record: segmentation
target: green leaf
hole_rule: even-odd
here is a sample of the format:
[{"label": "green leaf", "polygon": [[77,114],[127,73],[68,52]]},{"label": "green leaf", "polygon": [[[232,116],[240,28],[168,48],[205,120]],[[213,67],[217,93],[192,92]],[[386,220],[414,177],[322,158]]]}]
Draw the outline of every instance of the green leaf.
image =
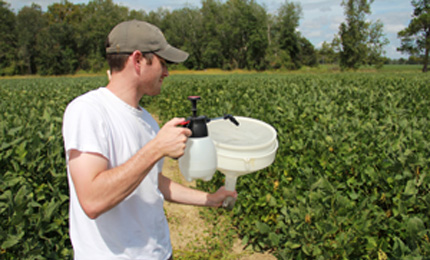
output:
[{"label": "green leaf", "polygon": [[14,200],[16,205],[20,206],[24,204],[25,201],[27,201],[28,193],[27,186],[22,186],[18,191],[15,196]]},{"label": "green leaf", "polygon": [[257,222],[256,225],[256,226],[258,230],[261,234],[267,234],[269,233],[271,229],[270,229],[269,225],[266,224],[261,222]]},{"label": "green leaf", "polygon": [[407,225],[406,227],[407,231],[411,237],[417,237],[419,232],[425,230],[424,222],[418,217],[413,217],[408,220]]},{"label": "green leaf", "polygon": [[410,250],[400,238],[396,237],[394,239],[393,254],[397,256],[397,257],[401,257],[410,252]]},{"label": "green leaf", "polygon": [[285,247],[292,249],[297,249],[301,247],[301,244],[297,243],[293,243],[293,242],[288,241],[285,243]]},{"label": "green leaf", "polygon": [[403,193],[406,196],[412,196],[416,194],[417,192],[417,190],[414,180],[409,180],[407,183],[407,184]]},{"label": "green leaf", "polygon": [[272,246],[278,246],[280,243],[280,237],[275,233],[271,232],[268,237],[270,241]]},{"label": "green leaf", "polygon": [[46,205],[44,205],[44,219],[47,221],[49,221],[51,218],[54,212],[55,212],[59,205],[60,204],[53,199]]},{"label": "green leaf", "polygon": [[13,235],[8,235],[7,239],[1,244],[1,248],[3,249],[7,249],[12,247],[19,243],[23,236],[24,236],[24,232],[20,232],[19,234]]},{"label": "green leaf", "polygon": [[371,251],[376,249],[377,247],[377,242],[375,238],[376,237],[367,237],[366,240],[367,238],[366,250]]}]

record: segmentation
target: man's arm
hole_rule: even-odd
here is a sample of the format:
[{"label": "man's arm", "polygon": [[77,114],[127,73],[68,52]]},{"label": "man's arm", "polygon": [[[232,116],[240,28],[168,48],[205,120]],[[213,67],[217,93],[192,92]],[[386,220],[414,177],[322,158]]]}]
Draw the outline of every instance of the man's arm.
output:
[{"label": "man's arm", "polygon": [[183,204],[199,206],[204,206],[217,207],[221,206],[223,201],[230,196],[236,198],[237,196],[236,191],[228,191],[223,187],[219,188],[216,192],[212,194],[208,193],[198,190],[186,187],[171,180],[165,176],[161,173],[159,173],[159,188],[162,193],[167,201]]},{"label": "man's arm", "polygon": [[100,154],[81,152],[77,150],[71,150],[69,156],[69,168],[79,201],[84,211],[90,218],[94,219],[115,206],[132,193],[145,177],[155,164],[164,156],[179,157],[184,153],[186,139],[191,133],[190,129],[175,126],[185,120],[176,118],[165,124],[154,139],[147,144],[125,163],[112,169],[108,169],[108,160]]}]

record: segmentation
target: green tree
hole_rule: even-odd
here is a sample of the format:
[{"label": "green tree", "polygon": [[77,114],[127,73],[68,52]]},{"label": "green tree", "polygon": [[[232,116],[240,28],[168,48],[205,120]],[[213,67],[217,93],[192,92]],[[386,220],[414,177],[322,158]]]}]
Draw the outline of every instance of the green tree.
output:
[{"label": "green tree", "polygon": [[314,47],[311,42],[304,37],[300,37],[299,40],[299,53],[298,58],[299,62],[303,65],[312,67],[317,65],[317,52],[316,52]]},{"label": "green tree", "polygon": [[268,16],[264,8],[255,2],[251,1],[248,15],[250,15],[247,26],[251,33],[249,37],[249,45],[247,53],[247,63],[246,67],[249,69],[253,69],[262,70],[266,68],[265,58],[268,45],[268,37],[266,25],[268,20]]},{"label": "green tree", "polygon": [[222,3],[216,0],[202,0],[202,7],[200,11],[202,15],[202,24],[204,35],[201,41],[202,46],[203,50],[202,57],[205,68],[221,68],[225,59],[221,39],[223,36],[225,39],[224,32],[220,28],[224,22],[223,9]]},{"label": "green tree", "polygon": [[346,21],[340,25],[339,33],[340,51],[340,65],[342,69],[358,69],[361,65],[368,64],[373,64],[378,61],[379,57],[383,54],[383,46],[387,44],[388,40],[383,38],[382,29],[382,24],[378,21],[374,24],[366,21],[366,15],[371,14],[370,4],[375,0],[343,0],[342,5],[345,9]]},{"label": "green tree", "polygon": [[199,9],[186,7],[178,10],[174,10],[173,12],[166,16],[164,24],[165,28],[163,31],[167,39],[173,46],[177,46],[191,54],[185,63],[188,68],[200,69],[204,69],[203,56],[202,58],[204,46],[201,43],[203,39],[202,15]]},{"label": "green tree", "polygon": [[36,41],[38,34],[43,28],[47,26],[47,19],[43,14],[40,6],[32,3],[31,7],[24,6],[19,12],[17,16],[17,42],[18,46],[17,61],[17,68],[19,74],[33,74],[37,73],[36,60],[38,54],[36,50]]},{"label": "green tree", "polygon": [[337,54],[334,49],[332,44],[324,41],[321,47],[318,51],[318,57],[319,61],[317,61],[321,64],[332,64],[337,62]]},{"label": "green tree", "polygon": [[268,46],[265,59],[267,64],[268,64],[269,68],[275,69],[279,69],[282,65],[280,60],[279,57],[279,45],[277,44],[276,37],[276,16],[272,15],[273,14],[268,14],[267,23],[266,28],[267,26],[267,32]]},{"label": "green tree", "polygon": [[72,39],[68,36],[74,33],[71,25],[59,23],[60,24],[52,24],[42,29],[39,33],[36,41],[38,56],[36,57],[37,71],[42,75],[56,75],[71,74],[75,73],[77,66],[77,55],[75,51],[76,49]]},{"label": "green tree", "polygon": [[159,27],[162,31],[166,29],[165,23],[166,17],[170,15],[170,11],[167,9],[163,8],[159,8],[155,11],[150,11],[146,18],[146,21]]},{"label": "green tree", "polygon": [[147,15],[145,11],[143,10],[130,10],[129,15],[129,19],[144,20],[146,19]]},{"label": "green tree", "polygon": [[301,37],[298,31],[299,21],[302,14],[302,8],[300,4],[287,1],[279,8],[277,16],[274,19],[274,24],[271,29],[274,30],[274,34],[272,46],[273,54],[275,55],[275,59],[279,60],[282,66],[288,69],[298,69],[303,65],[300,59],[301,51],[300,42]]},{"label": "green tree", "polygon": [[424,65],[422,71],[427,73],[428,69],[430,47],[430,0],[412,0],[412,4],[414,8],[413,18],[410,22],[408,27],[398,33],[398,37],[401,38],[401,47],[397,49],[403,53],[407,53],[413,56],[422,56]]},{"label": "green tree", "polygon": [[48,7],[48,11],[44,14],[49,24],[41,30],[36,39],[36,48],[39,56],[36,59],[37,68],[40,74],[47,75],[74,74],[79,65],[78,61],[79,57],[78,47],[76,42],[78,34],[76,31],[76,25],[80,23],[82,17],[80,14],[80,6],[78,6],[65,0],[60,3],[55,3],[49,6]]},{"label": "green tree", "polygon": [[[76,40],[78,51],[80,54],[79,65],[81,69],[87,70],[100,71],[105,65],[105,45],[108,34],[116,24],[129,19],[129,8],[115,4],[112,0],[92,0],[87,5],[82,8],[82,22],[78,25],[76,30],[77,34],[77,38]],[[138,14],[133,12],[133,18],[139,17],[145,13]]]},{"label": "green tree", "polygon": [[367,40],[368,54],[366,58],[366,65],[374,65],[378,68],[382,67],[386,60],[387,59],[383,56],[385,52],[384,53],[383,47],[389,43],[388,39],[387,39],[383,33],[383,24],[379,21],[376,22],[371,24],[370,23]]},{"label": "green tree", "polygon": [[15,27],[16,25],[15,16],[13,12],[9,9],[10,5],[2,0],[0,0],[0,75],[12,75],[15,71],[15,65],[16,51],[15,53],[16,43]]},{"label": "green tree", "polygon": [[224,18],[223,23],[219,28],[224,57],[228,57],[228,60],[224,62],[224,68],[233,69],[237,68],[260,69],[264,66],[264,59],[267,46],[266,19],[266,13],[262,7],[257,4],[254,0],[231,0],[226,2],[223,7]]}]

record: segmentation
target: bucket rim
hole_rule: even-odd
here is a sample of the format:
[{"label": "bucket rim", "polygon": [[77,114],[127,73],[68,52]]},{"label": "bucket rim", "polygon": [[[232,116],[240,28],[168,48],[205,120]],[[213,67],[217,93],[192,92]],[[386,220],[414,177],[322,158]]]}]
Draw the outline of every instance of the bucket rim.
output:
[{"label": "bucket rim", "polygon": [[212,124],[216,124],[216,122],[209,122],[208,125],[209,135],[217,148],[219,147],[220,148],[224,149],[237,151],[252,150],[256,150],[271,146],[276,141],[277,143],[277,132],[275,128],[269,124],[261,120],[253,118],[241,116],[235,116],[235,119],[239,121],[246,121],[256,123],[264,126],[268,129],[273,133],[271,138],[270,139],[270,140],[263,144],[254,145],[240,146],[232,145],[216,141],[210,134],[211,130],[210,125]]}]

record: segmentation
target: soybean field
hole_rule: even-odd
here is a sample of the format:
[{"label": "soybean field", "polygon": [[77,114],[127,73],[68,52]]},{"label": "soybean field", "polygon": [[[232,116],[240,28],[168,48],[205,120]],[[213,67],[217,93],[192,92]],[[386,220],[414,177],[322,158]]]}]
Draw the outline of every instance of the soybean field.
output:
[{"label": "soybean field", "polygon": [[[269,123],[277,130],[279,145],[275,162],[267,168],[239,178],[236,188],[239,195],[230,217],[244,244],[258,251],[271,251],[280,259],[430,259],[430,75],[418,73],[350,73],[288,74],[172,75],[165,80],[160,96],[142,98],[142,105],[165,122],[174,117],[186,117],[192,114],[187,96],[198,95],[203,98],[198,106],[199,113],[212,118],[228,114],[255,118]],[[107,84],[106,77],[94,77],[13,78],[0,80],[0,259],[73,259],[68,232],[68,189],[61,129],[63,110],[72,99],[85,92]],[[218,173],[210,182],[198,182],[198,188],[213,191],[223,184],[223,175]]]}]

